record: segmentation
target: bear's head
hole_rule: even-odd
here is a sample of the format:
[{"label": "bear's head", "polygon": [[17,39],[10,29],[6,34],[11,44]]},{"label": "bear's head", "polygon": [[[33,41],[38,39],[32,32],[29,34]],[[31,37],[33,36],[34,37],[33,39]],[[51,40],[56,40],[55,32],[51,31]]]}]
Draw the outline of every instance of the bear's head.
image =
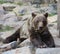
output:
[{"label": "bear's head", "polygon": [[33,21],[32,19],[31,28],[32,30],[41,32],[43,29],[44,31],[44,29],[47,25],[47,21],[48,13],[42,14],[43,15],[39,14],[36,14],[32,13]]}]

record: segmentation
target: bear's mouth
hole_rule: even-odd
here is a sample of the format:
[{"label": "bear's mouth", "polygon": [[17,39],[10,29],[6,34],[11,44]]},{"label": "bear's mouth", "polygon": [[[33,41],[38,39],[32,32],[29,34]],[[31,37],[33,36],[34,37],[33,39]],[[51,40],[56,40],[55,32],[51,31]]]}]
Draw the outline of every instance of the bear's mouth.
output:
[{"label": "bear's mouth", "polygon": [[46,27],[42,27],[39,29],[32,27],[32,31],[36,33],[38,32],[39,33],[43,33],[45,31]]},{"label": "bear's mouth", "polygon": [[35,29],[35,32],[42,33],[45,31],[46,27],[42,27],[39,29]]},{"label": "bear's mouth", "polygon": [[35,32],[42,33],[40,32],[44,29],[40,30],[35,30]]}]

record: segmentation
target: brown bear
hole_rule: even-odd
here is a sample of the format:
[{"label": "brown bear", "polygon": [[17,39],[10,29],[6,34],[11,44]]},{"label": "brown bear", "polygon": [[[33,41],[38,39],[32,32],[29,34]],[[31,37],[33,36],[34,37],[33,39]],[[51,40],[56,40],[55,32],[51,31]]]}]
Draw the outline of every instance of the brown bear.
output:
[{"label": "brown bear", "polygon": [[53,38],[49,31],[48,27],[47,26],[47,21],[48,13],[42,14],[43,15],[32,13],[32,20],[30,20],[30,22],[29,26],[30,24],[29,28],[30,40],[35,47],[40,48],[50,48],[55,47],[54,39]]}]

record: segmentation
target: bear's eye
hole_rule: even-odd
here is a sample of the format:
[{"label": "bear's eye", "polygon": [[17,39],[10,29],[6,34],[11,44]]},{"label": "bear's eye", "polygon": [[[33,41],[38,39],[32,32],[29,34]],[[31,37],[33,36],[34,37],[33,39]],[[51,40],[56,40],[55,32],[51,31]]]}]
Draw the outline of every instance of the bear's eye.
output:
[{"label": "bear's eye", "polygon": [[38,23],[40,21],[38,20],[35,22]]},{"label": "bear's eye", "polygon": [[43,21],[43,25],[46,26],[47,25],[47,21]]}]

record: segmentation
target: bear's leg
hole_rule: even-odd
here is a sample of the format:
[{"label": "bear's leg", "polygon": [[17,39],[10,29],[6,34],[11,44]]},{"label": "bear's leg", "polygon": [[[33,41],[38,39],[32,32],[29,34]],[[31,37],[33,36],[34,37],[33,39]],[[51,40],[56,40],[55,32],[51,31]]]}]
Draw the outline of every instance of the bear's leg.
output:
[{"label": "bear's leg", "polygon": [[54,40],[52,36],[50,36],[50,40],[48,42],[48,47],[55,47],[55,45]]},{"label": "bear's leg", "polygon": [[47,46],[51,48],[51,47],[55,47],[54,39],[53,38],[51,34],[50,33],[49,31],[48,34],[43,35],[48,37],[43,38],[46,40],[42,40],[46,43]]},{"label": "bear's leg", "polygon": [[40,39],[42,38],[30,38],[31,41],[34,47],[41,48],[47,48],[47,45]]}]

